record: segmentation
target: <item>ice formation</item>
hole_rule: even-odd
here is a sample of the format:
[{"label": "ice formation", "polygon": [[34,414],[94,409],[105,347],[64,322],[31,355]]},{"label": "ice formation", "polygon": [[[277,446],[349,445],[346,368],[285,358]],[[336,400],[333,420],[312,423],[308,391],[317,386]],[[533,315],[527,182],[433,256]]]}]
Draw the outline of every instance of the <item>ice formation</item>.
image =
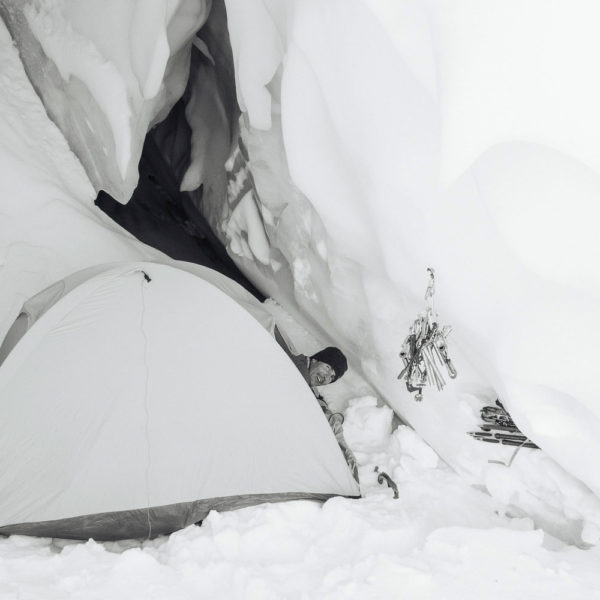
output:
[{"label": "ice formation", "polygon": [[49,115],[59,125],[84,166],[96,190],[104,189],[124,203],[128,200],[137,183],[137,168],[145,134],[151,125],[164,118],[173,104],[182,94],[188,79],[191,39],[207,18],[211,3],[205,0],[160,0],[150,3],[133,0],[104,2],[63,0],[38,0],[28,3],[6,0],[0,4],[0,12],[12,34],[27,49],[21,55],[29,76],[42,97]]}]

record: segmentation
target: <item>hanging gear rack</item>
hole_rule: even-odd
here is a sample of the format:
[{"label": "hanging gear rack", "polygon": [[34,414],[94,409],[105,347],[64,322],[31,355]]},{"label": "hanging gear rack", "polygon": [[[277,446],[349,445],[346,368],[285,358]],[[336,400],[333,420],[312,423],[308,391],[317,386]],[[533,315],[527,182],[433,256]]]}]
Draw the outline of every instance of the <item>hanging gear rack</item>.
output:
[{"label": "hanging gear rack", "polygon": [[451,380],[457,377],[457,372],[448,356],[447,349],[447,338],[451,330],[450,326],[440,326],[438,322],[438,314],[434,311],[435,273],[432,268],[427,268],[429,275],[429,280],[425,295],[425,300],[429,300],[429,305],[425,312],[420,314],[413,323],[407,336],[404,341],[399,355],[405,365],[397,379],[404,379],[409,392],[416,392],[415,400],[420,402],[423,398],[423,388],[427,385],[435,386],[440,391],[447,384],[441,371],[445,368]]}]

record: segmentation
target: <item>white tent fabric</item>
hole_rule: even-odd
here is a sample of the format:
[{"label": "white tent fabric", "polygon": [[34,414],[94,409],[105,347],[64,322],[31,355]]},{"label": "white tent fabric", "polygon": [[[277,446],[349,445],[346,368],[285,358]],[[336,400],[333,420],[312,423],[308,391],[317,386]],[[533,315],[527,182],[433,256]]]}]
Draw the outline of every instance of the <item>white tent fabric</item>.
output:
[{"label": "white tent fabric", "polygon": [[[0,346],[0,366],[12,349],[24,334],[46,311],[71,290],[92,277],[107,270],[111,265],[97,265],[77,272],[41,291],[25,302],[15,322],[6,335],[4,340]],[[170,260],[169,264],[199,276],[212,284],[231,297],[256,319],[264,328],[273,333],[275,324],[272,317],[250,293],[234,281],[215,270],[193,263]]]},{"label": "white tent fabric", "polygon": [[[163,533],[203,518],[209,509],[239,505],[231,500],[244,497],[241,505],[281,497],[355,496],[360,493],[320,407],[297,370],[269,334],[234,300],[201,275],[215,278],[209,268],[182,268],[156,263],[129,263],[93,269],[67,292],[40,317],[9,354],[0,368],[0,531],[106,539]],[[83,528],[81,517],[93,524]]]}]

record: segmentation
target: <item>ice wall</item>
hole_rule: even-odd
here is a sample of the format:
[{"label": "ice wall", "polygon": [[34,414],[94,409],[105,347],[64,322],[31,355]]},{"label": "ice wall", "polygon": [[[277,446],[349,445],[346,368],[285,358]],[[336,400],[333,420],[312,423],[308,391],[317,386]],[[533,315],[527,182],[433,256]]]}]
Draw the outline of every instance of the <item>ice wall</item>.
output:
[{"label": "ice wall", "polygon": [[137,183],[137,168],[145,134],[150,126],[164,118],[187,85],[191,39],[208,17],[211,0],[157,0],[149,3],[139,0],[33,0],[29,3],[18,0],[1,0],[0,13],[19,49],[25,68],[49,115],[58,126],[81,161],[96,191],[103,189],[123,203],[127,202]]},{"label": "ice wall", "polygon": [[[261,202],[260,208],[271,245],[271,264],[239,252],[238,263],[278,299],[294,305],[348,352],[390,404],[444,456],[468,470],[473,451],[452,432],[472,428],[477,401],[500,394],[521,426],[563,466],[600,494],[600,471],[590,471],[578,456],[600,456],[600,401],[596,372],[600,326],[600,239],[595,233],[600,193],[598,80],[594,75],[600,42],[593,29],[600,10],[591,0],[569,3],[534,0],[482,3],[477,1],[437,2],[362,0],[226,0],[240,105],[245,112],[243,129]],[[460,373],[458,382],[441,393],[427,393],[424,406],[415,403],[395,377],[400,368],[397,351],[417,311],[422,310],[427,266],[435,267],[438,275],[436,308],[454,328],[450,346]]]}]

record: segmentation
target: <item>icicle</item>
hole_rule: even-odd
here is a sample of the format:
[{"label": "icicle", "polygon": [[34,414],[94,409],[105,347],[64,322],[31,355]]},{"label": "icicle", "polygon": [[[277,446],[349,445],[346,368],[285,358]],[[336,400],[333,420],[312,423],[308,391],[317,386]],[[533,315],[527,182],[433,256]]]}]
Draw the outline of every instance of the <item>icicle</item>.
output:
[{"label": "icicle", "polygon": [[421,401],[423,397],[423,389],[426,385],[435,386],[440,392],[446,384],[442,371],[444,366],[450,378],[455,379],[457,373],[447,353],[447,344],[446,340],[451,330],[450,326],[440,326],[438,322],[438,314],[434,311],[435,273],[432,268],[428,268],[429,280],[425,295],[425,300],[429,300],[429,305],[426,311],[420,314],[413,323],[408,334],[403,343],[399,356],[403,360],[404,366],[397,379],[405,379],[408,392],[416,392],[414,400]]}]

